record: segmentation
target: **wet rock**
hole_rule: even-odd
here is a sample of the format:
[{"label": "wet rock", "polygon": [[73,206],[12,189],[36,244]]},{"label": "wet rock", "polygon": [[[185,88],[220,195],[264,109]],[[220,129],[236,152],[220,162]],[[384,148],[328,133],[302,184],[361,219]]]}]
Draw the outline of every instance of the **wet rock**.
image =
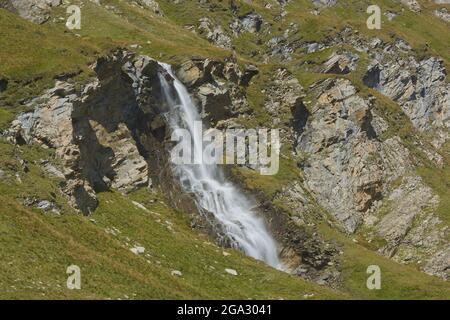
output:
[{"label": "wet rock", "polygon": [[200,112],[203,118],[214,125],[218,122],[245,113],[249,111],[249,105],[246,98],[244,88],[259,71],[255,66],[247,65],[243,72],[236,62],[230,61],[224,63],[207,59],[194,59],[183,63],[176,71],[179,79],[189,87],[198,102],[198,106],[201,108]]},{"label": "wet rock", "polygon": [[198,81],[202,79],[204,75],[203,72],[197,64],[190,60],[184,62],[177,71],[177,76],[181,82],[190,87],[191,86],[195,85]]},{"label": "wet rock", "polygon": [[222,88],[208,83],[198,88],[198,96],[200,100],[202,109],[202,117],[210,120],[210,121],[227,119],[231,117],[232,102],[228,91],[226,88]]}]

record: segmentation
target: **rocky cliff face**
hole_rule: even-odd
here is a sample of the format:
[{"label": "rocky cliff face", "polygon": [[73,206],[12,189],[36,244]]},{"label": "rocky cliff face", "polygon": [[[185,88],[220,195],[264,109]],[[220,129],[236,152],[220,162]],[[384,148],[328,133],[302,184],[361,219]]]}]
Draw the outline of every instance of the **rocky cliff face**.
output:
[{"label": "rocky cliff face", "polygon": [[140,85],[146,76],[155,77],[158,66],[156,62],[147,58],[133,59],[133,56],[125,52],[119,52],[110,57],[98,60],[93,67],[98,77],[78,91],[72,83],[58,81],[54,88],[29,103],[29,107],[34,107],[34,111],[20,115],[9,131],[11,141],[15,143],[37,143],[45,147],[54,148],[58,157],[62,160],[62,171],[66,180],[63,188],[73,206],[87,215],[97,207],[96,192],[113,188],[125,192],[144,186],[151,185],[147,160],[143,157],[145,151],[139,136],[142,126],[147,126],[146,120],[150,122],[156,113],[153,109],[145,107],[141,99],[142,94]]},{"label": "rocky cliff face", "polygon": [[416,128],[421,131],[427,132],[433,135],[433,143],[438,149],[448,138],[448,129],[450,125],[450,86],[446,79],[446,71],[442,60],[434,57],[418,61],[411,55],[402,58],[401,55],[407,53],[411,54],[410,47],[400,41],[396,46],[386,45],[378,50],[373,59],[364,78],[366,85],[379,91],[399,104]]}]

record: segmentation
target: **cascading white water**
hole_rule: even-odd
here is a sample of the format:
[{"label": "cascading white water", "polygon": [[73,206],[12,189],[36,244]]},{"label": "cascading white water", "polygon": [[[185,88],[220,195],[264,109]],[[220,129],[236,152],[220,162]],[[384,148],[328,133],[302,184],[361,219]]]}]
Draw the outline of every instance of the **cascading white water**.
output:
[{"label": "cascading white water", "polygon": [[[199,211],[210,211],[222,225],[227,235],[233,242],[233,246],[244,251],[247,255],[263,261],[274,268],[282,268],[278,255],[277,245],[267,229],[263,220],[252,212],[252,203],[231,183],[224,178],[222,170],[216,165],[195,164],[174,165],[175,174],[180,180],[181,184],[185,191],[194,194]],[[173,86],[177,95],[172,94],[171,87],[163,75],[159,75],[164,95],[171,109],[167,115],[169,124],[172,130],[185,129],[189,131],[192,136],[195,156],[202,155],[203,144],[198,140],[203,138],[194,131],[194,122],[202,120],[186,88],[176,77],[173,73],[170,65],[159,63],[173,79]]]}]

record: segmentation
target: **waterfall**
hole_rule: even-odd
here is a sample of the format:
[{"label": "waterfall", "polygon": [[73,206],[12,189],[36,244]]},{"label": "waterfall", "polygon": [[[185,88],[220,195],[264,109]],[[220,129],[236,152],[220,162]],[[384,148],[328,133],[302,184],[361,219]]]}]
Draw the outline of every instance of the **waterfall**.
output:
[{"label": "waterfall", "polygon": [[[281,268],[278,253],[277,244],[268,231],[263,219],[253,212],[254,204],[243,195],[242,191],[225,179],[221,168],[215,164],[175,164],[173,168],[175,176],[179,178],[181,185],[185,192],[192,193],[195,197],[199,212],[211,212],[222,226],[226,234],[232,242],[233,247],[241,250],[247,255],[265,262],[272,267]],[[199,139],[204,138],[197,133],[194,127],[194,122],[201,121],[200,115],[186,88],[176,77],[173,73],[170,65],[159,63],[173,79],[173,90],[163,75],[159,74],[164,96],[170,108],[166,116],[171,130],[184,129],[189,131],[193,140],[194,155],[201,157],[203,145]]]}]

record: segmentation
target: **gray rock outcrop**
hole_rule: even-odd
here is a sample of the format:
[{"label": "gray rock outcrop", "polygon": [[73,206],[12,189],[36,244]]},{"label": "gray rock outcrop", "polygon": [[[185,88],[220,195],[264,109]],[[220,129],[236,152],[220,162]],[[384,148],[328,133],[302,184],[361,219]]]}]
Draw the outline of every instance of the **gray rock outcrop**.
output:
[{"label": "gray rock outcrop", "polygon": [[0,0],[0,8],[4,8],[13,12],[17,13],[22,17],[35,23],[41,24],[45,22],[49,19],[50,15],[51,8],[61,5],[62,0]]}]

